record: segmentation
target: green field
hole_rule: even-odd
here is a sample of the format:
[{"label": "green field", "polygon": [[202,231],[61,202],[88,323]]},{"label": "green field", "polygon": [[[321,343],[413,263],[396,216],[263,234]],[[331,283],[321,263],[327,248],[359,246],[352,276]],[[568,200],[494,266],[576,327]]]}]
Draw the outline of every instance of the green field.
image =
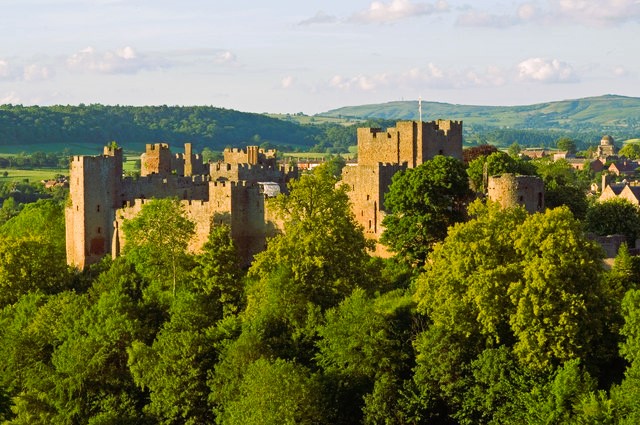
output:
[{"label": "green field", "polygon": [[[31,183],[54,178],[58,174],[68,175],[68,169],[55,169],[51,168],[43,169],[28,169],[0,168],[0,183],[11,181],[19,181],[21,182],[27,180]],[[8,173],[7,177],[3,177],[5,172]]]},{"label": "green field", "polygon": [[364,121],[363,119],[326,116],[313,116],[294,114],[280,114],[270,113],[264,115],[286,121],[293,122],[303,125],[308,125],[312,124],[316,125],[321,124],[328,123],[332,124],[349,125]]}]

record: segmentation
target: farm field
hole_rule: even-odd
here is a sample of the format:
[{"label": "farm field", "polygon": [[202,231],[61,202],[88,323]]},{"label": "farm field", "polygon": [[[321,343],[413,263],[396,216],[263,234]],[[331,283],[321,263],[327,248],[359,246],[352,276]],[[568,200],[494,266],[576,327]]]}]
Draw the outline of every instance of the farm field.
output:
[{"label": "farm field", "polygon": [[[40,181],[54,178],[58,174],[68,175],[68,169],[56,168],[21,169],[9,168],[0,168],[0,183],[4,183],[10,181],[18,181],[38,182]],[[8,173],[6,177],[4,175],[5,171]]]}]

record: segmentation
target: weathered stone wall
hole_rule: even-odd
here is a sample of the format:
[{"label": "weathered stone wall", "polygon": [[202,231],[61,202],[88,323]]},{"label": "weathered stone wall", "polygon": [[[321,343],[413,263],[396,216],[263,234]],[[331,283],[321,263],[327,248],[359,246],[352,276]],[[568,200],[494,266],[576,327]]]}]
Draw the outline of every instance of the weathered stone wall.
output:
[{"label": "weathered stone wall", "polygon": [[437,155],[449,156],[457,159],[462,160],[462,121],[440,120],[423,123],[422,130],[422,138],[427,142],[422,144],[423,151],[419,158],[420,163]]},{"label": "weathered stone wall", "polygon": [[97,261],[110,251],[110,246],[113,230],[112,225],[114,208],[118,202],[118,189],[120,185],[122,172],[122,150],[117,148],[105,149],[105,155],[95,157],[77,156],[72,158],[70,168],[70,201],[65,210],[67,260],[69,264],[82,269],[87,265]]},{"label": "weathered stone wall", "polygon": [[262,165],[276,167],[276,160],[277,150],[265,150],[261,149],[257,146],[249,146],[245,149],[231,148],[226,148],[223,152],[223,162],[229,164],[237,164]]},{"label": "weathered stone wall", "polygon": [[[344,167],[342,177],[342,183],[347,184],[350,190],[349,195],[356,221],[362,227],[366,237],[377,242],[382,234],[384,230],[382,222],[385,215],[384,196],[388,191],[393,176],[398,172],[407,168],[407,164],[387,164],[379,163],[375,165],[363,165]],[[377,243],[375,253],[381,256],[388,256],[386,248],[382,245]]]},{"label": "weathered stone wall", "polygon": [[155,144],[147,144],[145,152],[141,157],[141,175],[146,176],[152,174],[169,175],[171,173],[174,160],[170,151],[167,143],[157,143]]},{"label": "weathered stone wall", "polygon": [[162,176],[162,175],[155,174],[137,178],[128,177],[123,179],[120,189],[120,197],[121,201],[119,207],[124,202],[140,198],[160,198],[175,197],[186,200],[208,200],[208,184],[211,179],[207,176],[197,176],[185,177],[173,175]]},{"label": "weathered stone wall", "polygon": [[374,165],[380,162],[400,164],[407,163],[410,169],[437,155],[450,156],[462,160],[462,121],[439,120],[430,122],[402,121],[397,123],[395,127],[389,128],[385,131],[375,128],[361,128],[357,129],[358,143],[358,165]]},{"label": "weathered stone wall", "polygon": [[152,198],[165,198],[172,197],[180,199],[187,215],[196,225],[196,233],[190,242],[189,249],[195,252],[199,250],[207,240],[212,226],[224,224],[231,226],[232,235],[246,266],[254,255],[264,249],[266,238],[275,235],[278,231],[277,226],[266,210],[264,197],[257,182],[272,181],[280,184],[282,191],[286,191],[286,180],[297,175],[296,167],[276,167],[267,165],[227,164],[213,164],[204,175],[181,176],[178,172],[172,173],[178,162],[183,161],[184,172],[199,166],[198,156],[192,153],[189,145],[185,145],[185,155],[172,156],[166,144],[147,145],[145,154],[147,174],[138,178],[122,178],[122,151],[105,149],[105,155],[92,157],[84,156],[73,158],[71,166],[70,201],[66,211],[67,260],[69,264],[81,269],[108,254],[118,255],[125,244],[124,236],[121,230],[123,221],[136,216],[146,201]]},{"label": "weathered stone wall", "polygon": [[488,198],[499,203],[503,209],[519,205],[523,205],[530,214],[544,210],[544,183],[538,176],[519,176],[508,173],[501,175],[489,177],[488,186]]}]

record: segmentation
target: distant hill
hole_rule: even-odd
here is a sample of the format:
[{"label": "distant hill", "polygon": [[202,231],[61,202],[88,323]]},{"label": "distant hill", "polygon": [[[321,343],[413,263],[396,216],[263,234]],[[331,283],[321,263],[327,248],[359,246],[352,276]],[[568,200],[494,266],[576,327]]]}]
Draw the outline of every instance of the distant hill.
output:
[{"label": "distant hill", "polygon": [[[115,141],[129,151],[143,151],[146,143],[169,142],[177,152],[185,141],[193,143],[196,151],[206,148],[219,151],[228,146],[241,147],[251,144],[288,151],[347,152],[349,146],[356,145],[356,127],[392,127],[397,120],[418,120],[418,101],[403,101],[380,104],[345,107],[312,116],[247,113],[209,106],[120,106],[92,105],[40,107],[36,106],[0,105],[0,151],[5,152],[27,152],[37,150],[53,152],[69,151],[74,154],[95,152],[108,142]],[[555,141],[561,137],[571,137],[582,148],[597,144],[603,134],[609,134],[619,141],[640,137],[640,98],[607,95],[596,97],[513,107],[458,105],[434,102],[423,102],[423,120],[442,119],[464,120],[464,139],[467,146],[489,143],[502,147],[515,143],[525,146],[555,146]]]},{"label": "distant hill", "polygon": [[304,126],[297,123],[269,117],[261,114],[245,113],[227,109],[204,106],[183,107],[173,106],[145,106],[141,107],[92,105],[40,107],[36,106],[0,105],[0,147],[17,146],[29,151],[29,145],[51,146],[51,150],[61,151],[64,147],[103,145],[114,140],[129,150],[143,151],[146,143],[167,142],[179,149],[184,142],[192,142],[197,150],[207,147],[214,150],[221,150],[227,146],[239,147],[250,144],[260,145],[268,143],[293,149],[308,149],[316,144],[325,130],[319,126]]},{"label": "distant hill", "polygon": [[[510,130],[516,134],[521,131],[553,132],[580,139],[591,139],[609,133],[617,139],[625,139],[640,136],[640,98],[611,95],[600,96],[522,106],[482,106],[462,105],[434,102],[422,102],[423,120],[442,119],[463,120],[466,138],[485,137],[490,133],[499,130]],[[321,117],[338,117],[347,119],[369,119],[418,120],[418,101],[398,101],[381,104],[343,107],[317,115]]]}]

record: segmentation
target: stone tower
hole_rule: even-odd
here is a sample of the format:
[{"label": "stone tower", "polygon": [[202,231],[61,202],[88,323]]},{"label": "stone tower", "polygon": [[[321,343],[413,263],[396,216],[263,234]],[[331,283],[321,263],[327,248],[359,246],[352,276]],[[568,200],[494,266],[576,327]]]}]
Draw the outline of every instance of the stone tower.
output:
[{"label": "stone tower", "polygon": [[488,177],[488,196],[490,200],[500,203],[502,208],[507,208],[522,204],[529,213],[539,212],[544,210],[544,184],[541,178],[534,176],[518,176],[514,174],[504,173],[506,174]]},{"label": "stone tower", "polygon": [[103,156],[76,156],[72,158],[70,169],[70,202],[65,209],[67,249],[67,260],[69,264],[81,269],[88,265],[96,262],[106,254],[110,252],[114,233],[113,223],[115,218],[114,213],[115,209],[119,207],[119,189],[121,185],[123,160],[122,149],[114,146],[109,146],[104,148]]},{"label": "stone tower", "polygon": [[[384,196],[387,192],[394,174],[407,168],[413,168],[438,155],[450,156],[462,161],[462,121],[438,120],[432,122],[412,121],[397,122],[395,127],[384,130],[376,128],[357,128],[358,144],[358,165],[344,167],[342,179],[350,188],[349,195],[356,220],[364,229],[365,237],[378,241],[384,229],[381,224],[385,215]],[[384,247],[377,243],[376,254],[383,256],[388,255]]]},{"label": "stone tower", "polygon": [[145,152],[141,157],[141,176],[145,176],[153,174],[166,175],[170,174],[172,170],[172,155],[167,143],[157,143],[155,144],[147,144]]}]

